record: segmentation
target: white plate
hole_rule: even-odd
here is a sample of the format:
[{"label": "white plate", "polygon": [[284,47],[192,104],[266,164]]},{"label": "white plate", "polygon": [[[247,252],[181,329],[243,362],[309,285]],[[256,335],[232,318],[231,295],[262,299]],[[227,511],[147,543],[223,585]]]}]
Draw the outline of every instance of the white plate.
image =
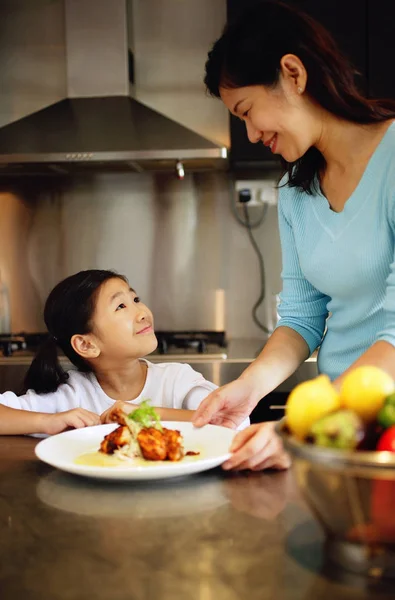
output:
[{"label": "white plate", "polygon": [[210,425],[197,429],[189,422],[162,422],[166,428],[179,430],[184,437],[185,449],[199,451],[201,455],[191,458],[187,457],[179,462],[171,462],[165,461],[154,464],[150,463],[145,466],[87,466],[74,463],[80,455],[97,450],[105,435],[116,428],[117,424],[102,425],[69,431],[48,438],[38,443],[35,449],[36,456],[43,461],[54,467],[67,472],[93,478],[123,480],[147,480],[171,478],[200,472],[213,468],[221,464],[230,457],[229,448],[237,431],[231,429]]}]

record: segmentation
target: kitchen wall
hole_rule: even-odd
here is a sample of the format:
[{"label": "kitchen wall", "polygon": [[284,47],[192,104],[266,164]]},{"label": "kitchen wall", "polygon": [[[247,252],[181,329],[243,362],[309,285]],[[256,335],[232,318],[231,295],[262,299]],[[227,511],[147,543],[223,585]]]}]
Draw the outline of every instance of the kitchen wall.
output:
[{"label": "kitchen wall", "polygon": [[[177,180],[173,174],[156,176],[145,174],[112,174],[76,179],[64,194],[44,196],[36,203],[27,246],[28,263],[35,293],[42,305],[49,290],[59,279],[80,269],[93,268],[112,268],[126,275],[155,314],[157,329],[226,329],[230,337],[262,337],[262,333],[252,321],[251,308],[260,293],[258,263],[244,228],[237,223],[230,206],[230,186],[227,174],[187,174],[184,181]],[[271,327],[275,319],[276,294],[280,287],[280,260],[276,208],[269,207],[266,220],[254,234],[265,258],[266,268],[267,298],[258,315]],[[42,325],[32,313],[31,330]]]},{"label": "kitchen wall", "polygon": [[0,80],[1,84],[0,105],[0,126],[20,118],[66,97],[65,31],[64,22],[64,6],[61,0],[2,0],[0,6]]},{"label": "kitchen wall", "polygon": [[[42,329],[41,314],[46,295],[59,279],[82,268],[114,268],[125,274],[154,311],[158,329],[208,329],[225,327],[230,337],[265,337],[251,319],[251,309],[259,293],[258,263],[245,230],[238,224],[231,211],[231,185],[229,175],[224,173],[187,174],[184,181],[177,180],[174,175],[126,174],[91,175],[70,180],[66,188],[61,185],[47,192],[37,183],[33,200],[8,192],[0,196],[0,235],[3,243],[0,252],[0,270],[10,289],[13,331]],[[135,96],[145,103],[217,142],[225,143],[229,140],[228,115],[222,103],[206,96],[202,80],[207,50],[220,32],[225,20],[225,0],[133,0],[133,45],[136,63]],[[3,31],[0,70],[5,88],[0,95],[0,121],[5,124],[65,96],[63,3],[59,0],[43,0],[33,3],[28,0],[8,1],[4,6],[8,29]],[[259,315],[270,328],[275,320],[275,297],[280,288],[280,256],[275,207],[270,207],[265,222],[254,234],[265,258],[267,282],[267,297]]]}]

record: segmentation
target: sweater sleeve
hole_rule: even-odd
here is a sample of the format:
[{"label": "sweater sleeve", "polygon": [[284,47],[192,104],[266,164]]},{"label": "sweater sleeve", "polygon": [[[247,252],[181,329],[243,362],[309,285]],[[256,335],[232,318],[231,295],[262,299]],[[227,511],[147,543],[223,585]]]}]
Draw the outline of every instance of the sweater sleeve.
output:
[{"label": "sweater sleeve", "polygon": [[285,213],[283,203],[284,189],[280,193],[278,212],[280,237],[282,252],[282,275],[283,287],[280,297],[278,312],[280,318],[276,327],[285,326],[289,327],[301,335],[306,342],[311,353],[319,346],[322,340],[328,315],[327,304],[330,298],[318,291],[304,276],[300,267],[296,244],[291,222]]}]

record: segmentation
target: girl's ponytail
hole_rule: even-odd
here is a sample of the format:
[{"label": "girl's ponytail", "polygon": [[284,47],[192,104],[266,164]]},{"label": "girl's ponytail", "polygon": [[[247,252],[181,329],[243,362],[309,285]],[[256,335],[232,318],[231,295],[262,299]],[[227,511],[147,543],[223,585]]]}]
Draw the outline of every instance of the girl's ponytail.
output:
[{"label": "girl's ponytail", "polygon": [[27,372],[24,380],[23,389],[24,394],[29,388],[40,394],[53,392],[57,390],[59,386],[67,381],[68,375],[61,366],[58,359],[57,344],[54,336],[50,335],[40,346]]}]

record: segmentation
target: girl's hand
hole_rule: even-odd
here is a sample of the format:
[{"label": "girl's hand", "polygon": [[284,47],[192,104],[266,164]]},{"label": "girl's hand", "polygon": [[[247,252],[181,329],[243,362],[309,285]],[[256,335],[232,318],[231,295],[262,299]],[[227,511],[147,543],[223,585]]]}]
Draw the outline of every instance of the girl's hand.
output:
[{"label": "girl's hand", "polygon": [[290,468],[291,463],[291,459],[284,449],[281,441],[274,430],[275,422],[253,424],[236,435],[231,446],[230,450],[234,455],[221,466],[225,469],[233,469],[235,470],[248,469],[255,471],[271,468],[281,470]]},{"label": "girl's hand", "polygon": [[196,411],[193,420],[193,424],[197,427],[210,423],[215,425],[219,425],[231,428],[237,428],[251,412],[260,398],[256,398],[256,392],[251,382],[246,379],[237,379],[211,393],[200,405]]},{"label": "girl's hand", "polygon": [[110,408],[103,412],[100,416],[100,422],[103,424],[108,424],[118,422],[116,416],[120,411],[126,416],[131,413],[138,408],[138,405],[132,405],[131,403],[119,401],[116,401]]},{"label": "girl's hand", "polygon": [[68,411],[52,414],[45,415],[44,420],[44,426],[45,428],[44,433],[51,435],[57,434],[70,428],[75,428],[75,429],[89,426],[100,425],[100,420],[99,415],[82,408],[77,408]]}]

